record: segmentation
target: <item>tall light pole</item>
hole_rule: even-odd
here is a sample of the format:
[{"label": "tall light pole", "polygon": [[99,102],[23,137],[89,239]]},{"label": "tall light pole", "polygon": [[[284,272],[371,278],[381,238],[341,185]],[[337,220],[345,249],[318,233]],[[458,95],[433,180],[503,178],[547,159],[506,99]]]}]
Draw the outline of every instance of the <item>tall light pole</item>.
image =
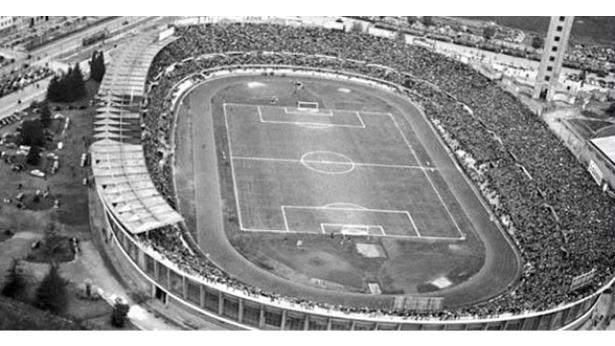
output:
[{"label": "tall light pole", "polygon": [[537,75],[534,87],[533,94],[533,99],[542,99],[547,101],[551,101],[559,85],[559,79],[573,23],[574,16],[552,16],[544,46],[542,56]]}]

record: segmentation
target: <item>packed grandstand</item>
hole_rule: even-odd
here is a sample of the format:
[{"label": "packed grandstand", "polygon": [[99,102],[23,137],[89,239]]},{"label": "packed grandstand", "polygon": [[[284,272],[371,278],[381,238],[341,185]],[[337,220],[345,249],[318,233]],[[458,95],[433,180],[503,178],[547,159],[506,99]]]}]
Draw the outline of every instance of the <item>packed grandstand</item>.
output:
[{"label": "packed grandstand", "polygon": [[[421,107],[439,131],[469,176],[479,189],[523,255],[524,270],[519,285],[500,297],[478,304],[435,312],[389,311],[343,306],[330,306],[321,302],[306,301],[298,297],[286,297],[238,282],[188,246],[179,227],[171,226],[138,237],[143,246],[152,247],[187,272],[242,290],[248,294],[288,301],[305,306],[317,306],[349,312],[384,314],[422,318],[454,319],[465,316],[480,317],[545,310],[581,298],[601,287],[612,277],[612,268],[615,263],[614,221],[610,214],[615,202],[601,192],[584,168],[539,119],[514,97],[468,66],[421,48],[390,39],[376,37],[361,33],[336,31],[317,27],[300,27],[269,24],[221,24],[178,28],[176,35],[180,38],[164,48],[155,58],[147,77],[151,86],[142,138],[147,166],[156,187],[172,207],[176,205],[171,164],[167,159],[174,122],[172,92],[175,85],[187,76],[220,66],[256,64],[305,66],[355,73],[388,81],[406,87],[398,89]],[[588,287],[582,290],[570,290],[571,279],[596,268],[596,274]]]}]

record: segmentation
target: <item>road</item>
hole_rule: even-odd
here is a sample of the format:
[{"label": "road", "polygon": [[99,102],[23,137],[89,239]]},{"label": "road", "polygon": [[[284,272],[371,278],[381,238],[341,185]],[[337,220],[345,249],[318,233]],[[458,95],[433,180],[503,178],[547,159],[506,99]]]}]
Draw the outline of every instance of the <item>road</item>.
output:
[{"label": "road", "polygon": [[[48,84],[51,77],[49,77],[36,83],[28,86],[23,89],[0,98],[0,119],[10,115],[15,112],[21,111],[27,108],[32,101],[40,101],[45,98]],[[21,103],[17,102],[21,99]],[[39,87],[36,87],[37,83]]]},{"label": "road", "polygon": [[[83,38],[105,29],[109,30],[111,34],[117,33],[123,29],[151,20],[154,17],[120,17],[106,22],[97,24],[84,30],[66,37],[52,42],[36,49],[31,52],[32,58],[28,60],[18,60],[12,64],[0,68],[0,74],[7,72],[19,66],[26,61],[35,64],[43,64],[61,54],[74,49],[81,47]],[[125,25],[121,24],[126,21],[129,23]]]},{"label": "road", "polygon": [[[73,63],[77,61],[81,62],[89,58],[91,54],[91,50],[95,49],[104,51],[106,56],[119,45],[133,35],[155,24],[168,22],[165,17],[122,17],[90,28],[84,31],[56,41],[33,52],[33,56],[43,57],[39,60],[36,60],[36,64],[59,62]],[[39,88],[34,84],[23,89],[0,98],[0,119],[22,110],[28,107],[32,101],[41,101],[45,99],[47,87],[50,77],[37,83]],[[105,43],[82,49],[82,39],[87,36],[104,29],[102,28],[107,28],[113,37]],[[122,25],[126,20],[128,24]],[[18,104],[18,100],[23,101]]]}]

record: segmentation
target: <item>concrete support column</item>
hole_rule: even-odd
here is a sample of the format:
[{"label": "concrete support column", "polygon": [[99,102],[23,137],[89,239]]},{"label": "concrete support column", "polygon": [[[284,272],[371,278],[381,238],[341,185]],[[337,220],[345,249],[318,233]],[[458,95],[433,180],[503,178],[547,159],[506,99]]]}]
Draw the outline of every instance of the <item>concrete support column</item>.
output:
[{"label": "concrete support column", "polygon": [[284,330],[286,318],[286,310],[282,310],[282,314],[280,328],[282,330]]},{"label": "concrete support column", "polygon": [[223,315],[223,296],[221,292],[219,290],[218,295],[219,300],[218,305],[218,315]]},{"label": "concrete support column", "polygon": [[243,299],[239,298],[238,303],[238,321],[241,322],[242,322],[243,316]]},{"label": "concrete support column", "polygon": [[263,328],[265,324],[265,313],[263,305],[260,305],[260,310],[259,325],[259,329],[263,329]]},{"label": "concrete support column", "polygon": [[204,303],[205,301],[205,289],[204,291],[203,285],[199,285],[200,291],[200,300],[199,305],[202,309],[205,305]]}]

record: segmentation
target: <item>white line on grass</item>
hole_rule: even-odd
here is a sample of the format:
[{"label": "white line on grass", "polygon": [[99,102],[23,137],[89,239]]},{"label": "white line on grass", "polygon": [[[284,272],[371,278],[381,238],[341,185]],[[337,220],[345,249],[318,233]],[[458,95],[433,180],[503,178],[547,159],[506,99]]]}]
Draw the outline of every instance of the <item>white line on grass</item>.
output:
[{"label": "white line on grass", "polygon": [[[286,225],[289,230],[286,209],[311,210],[343,211],[352,211],[364,213],[369,213],[396,214],[403,214],[407,217],[417,236],[417,237],[421,238],[422,237],[409,211],[405,210],[394,210],[380,209],[360,208],[342,207],[338,207],[332,208],[324,206],[308,206],[286,205],[282,205],[281,208],[284,220]],[[385,233],[383,229],[384,235],[389,236]]]},{"label": "white line on grass", "polygon": [[[367,113],[385,115],[391,114],[389,112],[367,111],[361,111],[345,109],[320,108],[322,109],[318,109],[321,111],[325,110],[333,112],[344,112],[351,113],[356,112]],[[252,107],[257,106],[259,105],[249,104],[244,104],[236,103],[228,102],[230,103],[225,103],[225,104],[233,106],[237,106]],[[261,105],[261,107],[268,108],[287,108],[284,106],[277,106],[265,105]]]},{"label": "white line on grass", "polygon": [[[233,164],[233,160],[231,159],[230,161],[232,177],[233,182],[234,192],[236,203],[238,217],[238,221],[240,229],[243,229],[242,217],[238,193],[237,183],[234,166]],[[225,103],[223,106],[223,110],[225,121],[226,132],[227,136],[228,150],[229,150],[228,157],[232,158],[232,154],[231,141],[230,130],[228,120],[228,115],[226,109],[227,104]]]},{"label": "white line on grass", "polygon": [[[384,235],[382,236],[397,238],[414,238],[438,240],[461,240],[465,239],[465,235],[460,229],[457,223],[433,182],[426,171],[438,171],[438,168],[421,166],[418,157],[393,115],[390,113],[370,111],[361,112],[353,110],[342,110],[328,109],[329,111],[350,112],[355,113],[361,123],[361,126],[351,125],[330,125],[336,127],[367,128],[360,113],[364,113],[382,115],[386,115],[390,117],[403,139],[406,145],[419,165],[399,165],[367,163],[355,163],[356,166],[394,168],[416,169],[423,171],[425,176],[453,224],[460,235],[458,238],[452,237],[422,236],[409,211],[402,211],[371,209],[339,208],[330,208],[341,210],[359,210],[379,212],[406,213],[417,236],[405,235]],[[300,206],[281,206],[286,230],[268,230],[245,228],[243,226],[234,165],[233,160],[245,160],[301,163],[300,159],[265,158],[259,157],[232,156],[230,130],[228,122],[228,115],[226,109],[226,105],[249,107],[256,107],[259,117],[260,122],[265,123],[276,123],[293,124],[298,125],[303,124],[322,125],[321,123],[307,122],[274,121],[264,120],[260,105],[224,103],[223,108],[227,133],[227,137],[231,164],[231,168],[240,229],[244,231],[263,232],[312,233],[314,232],[299,232],[290,230],[285,213],[285,207],[308,208],[317,209],[326,207]],[[317,160],[304,160],[304,162],[328,164],[343,164],[348,162],[341,162],[325,160],[321,161]],[[286,108],[279,106],[262,106],[273,108]]]},{"label": "white line on grass", "polygon": [[376,236],[378,234],[370,234],[369,232],[372,227],[380,230],[380,236],[387,236],[384,229],[381,225],[359,224],[351,224],[329,223],[321,223],[320,226],[322,233],[326,234],[325,227],[337,227],[341,228],[340,234],[344,234],[342,229],[347,228],[361,228],[366,229],[367,233],[363,234],[359,233],[355,234],[347,234],[347,235]]},{"label": "white line on grass", "polygon": [[316,116],[331,117],[335,114],[332,113],[334,112],[329,109],[324,109],[324,111],[320,109],[316,110],[308,110],[302,111],[297,109],[293,110],[289,110],[288,107],[283,107],[283,109],[286,114],[297,115],[305,115],[307,114]]},{"label": "white line on grass", "polygon": [[[286,124],[299,125],[312,125],[320,127],[321,126],[326,126],[326,128],[336,127],[351,128],[366,128],[365,124],[362,119],[358,112],[354,111],[345,111],[356,115],[361,125],[336,124],[332,123],[323,123],[312,121],[304,121],[266,120],[263,115],[262,108],[281,108],[288,114],[296,114],[291,112],[286,111],[286,107],[278,107],[255,105],[240,105],[238,106],[251,107],[256,107],[259,117],[260,123]],[[312,114],[307,112],[303,113],[298,113],[295,115],[309,115],[332,117],[336,116],[333,113],[336,110],[325,109],[332,113],[330,116],[328,115],[316,114]]]},{"label": "white line on grass", "polygon": [[[465,234],[461,230],[459,226],[454,218],[451,213],[448,207],[444,202],[439,192],[436,188],[432,180],[427,173],[423,170],[425,176],[429,182],[432,188],[436,194],[440,202],[445,209],[449,217],[455,226],[456,229],[462,238],[465,239]],[[414,150],[392,114],[388,113],[389,116],[393,121],[398,130],[402,136],[407,146],[411,152],[417,163],[420,164],[420,160],[419,160],[418,156]]]},{"label": "white line on grass", "polygon": [[[392,168],[411,169],[432,171],[436,171],[439,169],[432,167],[410,165],[381,164],[376,163],[355,163],[356,166],[373,167]],[[278,158],[258,157],[235,156],[230,157],[234,160],[257,161],[285,162],[294,163],[301,163],[301,159],[290,159]],[[307,159],[302,162],[312,163],[333,164],[350,164],[346,161],[316,160],[311,160]]]}]

